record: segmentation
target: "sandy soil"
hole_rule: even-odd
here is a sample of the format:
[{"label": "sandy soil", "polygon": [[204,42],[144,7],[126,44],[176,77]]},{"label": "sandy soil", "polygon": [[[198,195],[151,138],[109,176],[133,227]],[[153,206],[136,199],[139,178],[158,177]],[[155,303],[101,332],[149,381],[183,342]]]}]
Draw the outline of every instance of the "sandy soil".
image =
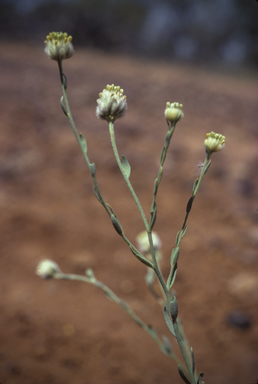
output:
[{"label": "sandy soil", "polygon": [[[2,42],[0,62],[0,103],[1,107],[0,154],[0,214],[1,236],[0,283],[1,298],[0,305],[0,384],[7,384],[69,384],[127,384],[182,383],[175,363],[162,353],[153,341],[118,307],[96,288],[82,283],[40,279],[35,273],[36,266],[43,257],[57,261],[63,271],[82,274],[89,267],[93,268],[97,277],[127,301],[140,317],[153,325],[159,334],[169,336],[174,349],[178,353],[174,340],[169,335],[160,308],[148,291],[144,281],[146,268],[136,260],[113,228],[106,213],[96,199],[92,191],[92,181],[68,122],[58,105],[61,93],[56,63],[46,58],[41,48]],[[68,94],[77,127],[87,138],[89,159],[96,164],[99,184],[105,198],[113,207],[129,239],[133,241],[144,226],[118,169],[110,145],[107,124],[95,118],[96,97],[108,82],[124,87],[129,106],[126,117],[116,123],[116,136],[120,153],[126,155],[132,167],[131,181],[147,214],[150,207],[154,180],[157,174],[160,153],[167,129],[163,114],[166,101],[178,101],[184,104],[185,118],[178,124],[167,159],[158,198],[158,218],[155,228],[163,242],[162,270],[166,276],[169,271],[169,257],[177,231],[182,225],[186,203],[190,196],[193,182],[198,174],[198,164],[204,160],[203,142],[206,132],[215,131],[226,135],[226,148],[214,156],[212,165],[195,200],[186,235],[182,242],[178,273],[175,287],[178,296],[179,310],[189,342],[194,349],[198,371],[203,371],[205,384],[256,384],[258,379],[257,347],[258,331],[257,319],[258,229],[257,79],[252,75],[220,74],[191,67],[110,56],[97,52],[78,50],[72,59],[64,63],[64,70],[68,78]],[[234,322],[228,320],[232,314],[238,317]]]}]

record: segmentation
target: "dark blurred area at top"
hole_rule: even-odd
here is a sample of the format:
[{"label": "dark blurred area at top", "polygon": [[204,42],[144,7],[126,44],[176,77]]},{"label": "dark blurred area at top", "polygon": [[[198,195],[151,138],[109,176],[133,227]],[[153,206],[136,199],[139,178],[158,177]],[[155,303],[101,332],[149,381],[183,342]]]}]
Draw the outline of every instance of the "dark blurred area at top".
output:
[{"label": "dark blurred area at top", "polygon": [[241,66],[258,66],[258,0],[252,0],[96,0],[0,0],[1,9],[0,14],[0,27],[1,39],[13,40],[43,41],[48,33],[54,31],[62,31],[72,35],[75,47],[82,46],[96,48],[111,52],[119,52],[150,57],[154,57],[206,64]]}]

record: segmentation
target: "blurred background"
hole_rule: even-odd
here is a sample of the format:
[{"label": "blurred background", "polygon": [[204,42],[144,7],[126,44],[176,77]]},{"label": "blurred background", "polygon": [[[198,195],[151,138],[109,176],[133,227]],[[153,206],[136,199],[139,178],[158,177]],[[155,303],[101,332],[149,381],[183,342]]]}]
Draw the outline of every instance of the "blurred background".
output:
[{"label": "blurred background", "polygon": [[258,4],[256,0],[197,0],[191,2],[187,0],[58,0],[51,1],[43,0],[1,0],[0,31],[2,37],[24,40],[41,40],[46,31],[59,30],[66,30],[73,36],[77,43],[84,47],[93,47],[110,52],[120,52],[137,55],[164,58],[197,63],[223,65],[245,65],[258,66],[258,47],[257,40],[258,34],[257,11]]},{"label": "blurred background", "polygon": [[203,143],[207,132],[214,131],[226,136],[225,148],[212,156],[212,164],[202,183],[189,218],[187,232],[182,242],[175,288],[178,296],[179,312],[189,343],[193,347],[198,371],[205,372],[204,381],[210,384],[257,384],[258,374],[257,356],[258,330],[258,177],[257,126],[258,2],[254,0],[158,0],[94,0],[84,1],[0,0],[0,330],[0,384],[182,384],[176,366],[128,316],[94,287],[77,282],[40,279],[35,273],[36,265],[44,258],[54,259],[64,272],[83,274],[87,268],[93,268],[96,276],[127,302],[147,324],[152,324],[158,333],[169,337],[174,351],[180,353],[164,322],[161,309],[147,289],[145,282],[146,267],[137,261],[114,230],[106,213],[94,196],[91,178],[67,120],[60,107],[61,85],[56,62],[48,59],[44,53],[44,39],[49,32],[61,30],[73,36],[75,55],[62,63],[68,82],[68,96],[77,128],[86,137],[90,161],[96,164],[98,182],[105,199],[114,209],[128,238],[136,245],[135,238],[144,228],[141,219],[117,166],[111,147],[107,124],[95,117],[97,95],[108,84],[120,85],[127,96],[128,106],[125,117],[116,121],[115,130],[119,153],[126,156],[132,168],[130,179],[147,216],[151,205],[153,187],[167,130],[164,112],[166,101],[182,103],[185,116],[177,125],[165,163],[163,177],[157,198],[158,214],[155,229],[161,238],[163,255],[161,267],[165,277],[169,274],[170,254],[185,214],[185,208],[205,155]]}]

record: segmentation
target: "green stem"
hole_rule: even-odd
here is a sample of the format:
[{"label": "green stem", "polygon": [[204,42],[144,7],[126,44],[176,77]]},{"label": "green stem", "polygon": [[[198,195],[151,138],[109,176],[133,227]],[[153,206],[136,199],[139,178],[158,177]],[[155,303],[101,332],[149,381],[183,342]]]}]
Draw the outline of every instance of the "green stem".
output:
[{"label": "green stem", "polygon": [[163,277],[158,266],[158,265],[153,244],[152,235],[149,229],[148,221],[147,220],[142,207],[136,194],[123,168],[118,151],[116,144],[115,138],[114,127],[114,123],[110,121],[109,124],[109,129],[112,147],[114,152],[117,163],[126,183],[131,193],[139,211],[143,220],[148,236],[151,251],[154,268],[154,269],[159,280],[161,284],[167,299],[168,304],[171,300],[171,297]]},{"label": "green stem", "polygon": [[192,371],[192,367],[184,347],[184,342],[180,333],[178,323],[177,325],[177,320],[173,322],[176,338],[184,360],[185,361],[188,372],[189,375],[191,380],[191,384],[196,384],[196,382],[194,374]]},{"label": "green stem", "polygon": [[175,130],[175,126],[177,125],[173,124],[171,127],[169,123],[168,126],[168,132],[166,136],[165,144],[162,150],[161,154],[160,165],[157,179],[155,180],[156,184],[155,190],[153,196],[153,198],[151,206],[151,212],[155,209],[156,203],[156,197],[158,189],[160,183],[162,178],[163,168],[164,163],[166,158],[168,147],[169,149],[170,142],[173,134]]},{"label": "green stem", "polygon": [[148,227],[148,223],[142,207],[136,194],[123,168],[118,152],[115,139],[114,127],[114,123],[110,121],[109,124],[109,129],[112,147],[115,155],[116,160],[121,172],[128,187],[131,193],[139,211],[143,220],[146,230]]},{"label": "green stem", "polygon": [[[69,103],[63,78],[64,75],[62,71],[62,66],[59,62],[59,68],[61,79],[63,95],[65,105],[68,118],[73,131],[76,139],[78,143],[85,160],[90,171],[90,166],[91,164],[89,159],[83,148],[80,138],[75,125],[70,108]],[[92,176],[93,182],[101,202],[109,216],[111,216],[111,213],[106,204],[103,198],[101,193],[95,176]]]},{"label": "green stem", "polygon": [[[202,168],[202,169],[200,177],[198,179],[197,185],[196,185],[194,190],[192,194],[191,201],[191,205],[189,209],[188,209],[182,226],[181,233],[186,227],[186,225],[192,206],[194,200],[199,188],[203,177],[206,172],[206,168],[210,159],[208,155],[207,154]],[[179,241],[177,245],[178,247],[180,243],[182,238],[183,237],[179,236]]]},{"label": "green stem", "polygon": [[69,280],[73,280],[85,282],[93,285],[99,288],[113,301],[119,305],[122,309],[126,311],[133,320],[152,337],[166,355],[173,359],[176,363],[182,365],[182,368],[186,374],[187,371],[182,362],[175,354],[166,350],[164,342],[158,337],[155,331],[149,326],[138,316],[135,313],[130,307],[124,300],[119,298],[111,289],[101,282],[96,279],[95,276],[90,277],[73,274],[56,273],[53,277],[57,279]]}]

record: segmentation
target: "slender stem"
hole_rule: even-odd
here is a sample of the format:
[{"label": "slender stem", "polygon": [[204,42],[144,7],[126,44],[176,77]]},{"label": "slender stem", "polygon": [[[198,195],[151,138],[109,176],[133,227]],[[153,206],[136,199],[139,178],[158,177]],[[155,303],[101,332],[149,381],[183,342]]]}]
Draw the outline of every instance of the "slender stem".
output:
[{"label": "slender stem", "polygon": [[110,299],[118,304],[121,308],[127,312],[136,323],[150,335],[159,346],[165,354],[174,360],[178,364],[182,365],[182,369],[187,373],[187,371],[182,362],[174,353],[170,352],[166,349],[165,350],[165,345],[163,341],[159,338],[155,331],[149,326],[137,315],[135,313],[130,307],[124,300],[119,298],[111,289],[101,282],[96,279],[95,276],[89,277],[80,275],[72,274],[57,273],[53,277],[57,279],[70,280],[75,280],[85,282],[93,285],[101,289]]},{"label": "slender stem", "polygon": [[128,187],[132,195],[135,202],[140,213],[146,228],[147,230],[148,226],[148,223],[142,207],[136,194],[123,168],[118,152],[115,139],[114,127],[114,123],[110,121],[109,124],[109,129],[112,147],[115,155],[116,160],[121,172]]},{"label": "slender stem", "polygon": [[174,123],[171,127],[169,123],[168,126],[168,132],[166,138],[165,144],[162,150],[161,155],[159,171],[158,172],[157,183],[155,191],[153,195],[153,200],[151,206],[151,211],[155,209],[156,201],[156,197],[158,189],[160,183],[162,178],[163,168],[164,163],[166,158],[168,147],[169,149],[170,142],[173,134],[175,130],[175,126],[176,126]]},{"label": "slender stem", "polygon": [[[195,187],[194,191],[193,191],[191,199],[192,199],[190,209],[188,210],[187,211],[182,227],[181,231],[182,231],[186,228],[186,224],[192,207],[192,204],[194,200],[199,188],[203,177],[206,171],[206,166],[207,168],[208,163],[210,160],[208,156],[206,156],[202,169],[200,177],[199,176],[197,184]],[[179,238],[179,241],[177,245],[178,247],[182,238],[183,237]]]},{"label": "slender stem", "polygon": [[176,336],[177,341],[183,357],[187,367],[188,373],[190,377],[191,381],[192,384],[196,384],[196,382],[194,374],[192,371],[192,367],[189,360],[186,352],[184,346],[184,342],[180,333],[178,324],[176,319],[176,321],[173,322],[173,324]]},{"label": "slender stem", "polygon": [[154,269],[159,280],[161,284],[167,299],[168,304],[171,300],[170,294],[167,288],[166,284],[158,266],[158,265],[153,244],[152,235],[150,231],[149,230],[149,226],[145,215],[143,209],[135,192],[124,170],[121,162],[116,144],[115,137],[114,128],[114,124],[113,122],[109,122],[109,129],[112,147],[115,155],[116,160],[121,172],[128,187],[131,193],[139,211],[143,220],[148,236],[154,267]]},{"label": "slender stem", "polygon": [[[89,169],[91,164],[89,159],[87,155],[83,149],[81,141],[74,122],[70,108],[68,99],[66,91],[65,82],[64,84],[63,77],[62,68],[61,64],[59,64],[59,68],[60,74],[62,81],[61,80],[62,86],[63,96],[65,104],[67,115],[68,118],[73,131],[76,139],[78,143],[85,160]],[[101,202],[109,216],[111,216],[110,210],[108,208],[103,198],[101,193],[95,176],[92,176],[93,182],[99,197],[100,197]]]}]

